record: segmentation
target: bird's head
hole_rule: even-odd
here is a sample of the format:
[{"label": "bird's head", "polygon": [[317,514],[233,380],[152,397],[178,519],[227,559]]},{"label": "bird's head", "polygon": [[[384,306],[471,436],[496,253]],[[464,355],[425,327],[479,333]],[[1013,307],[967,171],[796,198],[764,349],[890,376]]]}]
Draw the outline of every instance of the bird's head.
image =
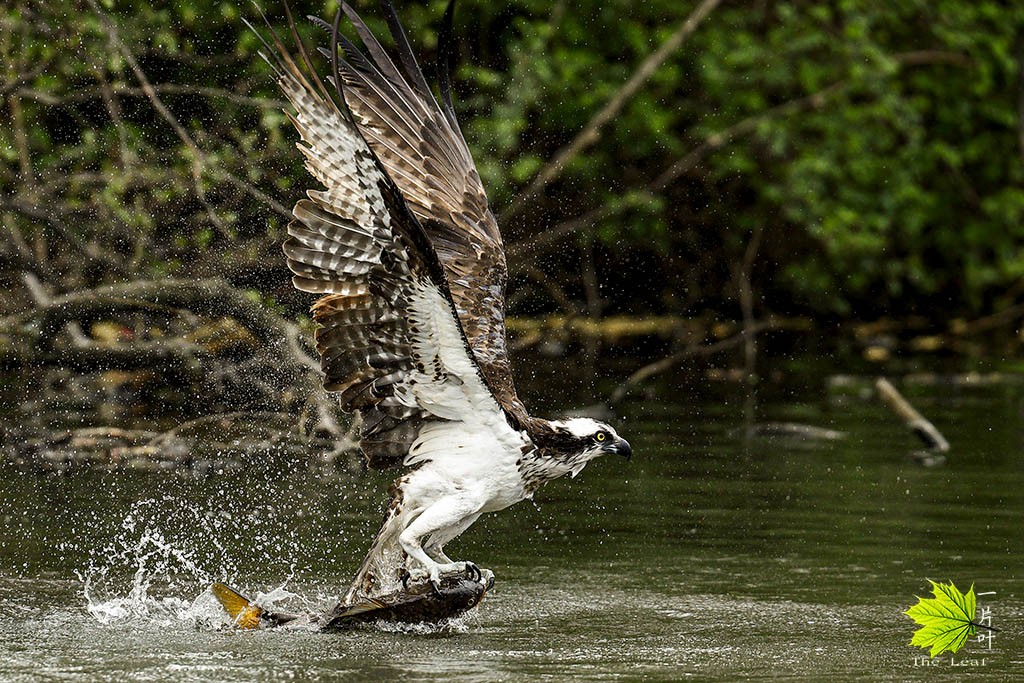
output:
[{"label": "bird's head", "polygon": [[554,432],[552,440],[552,450],[560,451],[566,457],[581,463],[579,469],[588,461],[605,454],[615,454],[630,459],[632,454],[631,445],[616,433],[610,425],[590,418],[572,418],[570,419],[550,421],[550,425]]}]

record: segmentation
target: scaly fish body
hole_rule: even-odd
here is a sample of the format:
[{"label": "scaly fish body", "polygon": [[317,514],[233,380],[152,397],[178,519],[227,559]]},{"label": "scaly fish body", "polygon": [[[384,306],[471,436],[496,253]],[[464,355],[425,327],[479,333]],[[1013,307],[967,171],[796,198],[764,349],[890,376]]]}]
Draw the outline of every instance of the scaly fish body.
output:
[{"label": "scaly fish body", "polygon": [[421,584],[377,598],[369,599],[347,606],[340,603],[323,615],[308,615],[269,611],[251,601],[235,590],[218,582],[211,586],[211,591],[240,629],[250,629],[288,625],[309,625],[324,631],[344,630],[358,624],[379,621],[398,623],[436,623],[461,614],[479,604],[486,592],[486,588],[481,582],[460,576],[443,579],[439,591],[435,592],[430,584]]}]

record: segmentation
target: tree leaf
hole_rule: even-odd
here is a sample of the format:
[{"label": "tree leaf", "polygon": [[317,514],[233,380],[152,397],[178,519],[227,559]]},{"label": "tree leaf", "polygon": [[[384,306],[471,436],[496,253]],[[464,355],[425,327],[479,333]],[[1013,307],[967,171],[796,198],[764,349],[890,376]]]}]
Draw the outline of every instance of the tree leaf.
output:
[{"label": "tree leaf", "polygon": [[948,585],[930,581],[935,598],[918,598],[919,602],[903,613],[922,626],[913,635],[910,645],[931,649],[930,654],[932,658],[946,650],[954,653],[961,649],[969,637],[976,633],[976,625],[974,621],[976,609],[976,598],[973,584],[966,595],[960,592],[951,581]]}]

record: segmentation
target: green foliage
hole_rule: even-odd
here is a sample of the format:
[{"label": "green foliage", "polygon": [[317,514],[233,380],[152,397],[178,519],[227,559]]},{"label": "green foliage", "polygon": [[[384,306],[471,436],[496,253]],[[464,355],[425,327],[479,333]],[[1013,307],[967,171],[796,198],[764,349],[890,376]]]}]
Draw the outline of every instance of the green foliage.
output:
[{"label": "green foliage", "polygon": [[926,649],[930,647],[930,658],[948,650],[953,653],[960,650],[966,642],[968,637],[975,635],[977,626],[974,622],[976,607],[976,599],[973,584],[966,595],[960,592],[951,581],[948,585],[930,581],[935,598],[918,598],[919,602],[910,608],[904,613],[921,626],[914,634],[909,644]]},{"label": "green foliage", "polygon": [[[703,305],[730,310],[736,295],[735,273],[755,228],[764,234],[751,274],[764,309],[873,317],[884,312],[972,315],[984,311],[1024,275],[1024,156],[1020,110],[1024,5],[990,0],[807,3],[783,0],[765,3],[722,3],[528,209],[502,224],[511,244],[603,207],[581,231],[597,238],[597,274],[604,281],[631,282],[628,311],[688,311]],[[277,106],[261,106],[259,98],[280,98],[242,17],[259,22],[250,4],[212,0],[100,2],[161,98],[204,156],[198,185],[192,151],[140,90],[138,78],[87,3],[39,3],[23,0],[0,11],[0,216],[16,233],[3,255],[8,267],[48,270],[66,287],[97,280],[165,274],[219,274],[253,287],[287,283],[277,245],[287,221],[264,198],[288,208],[309,185],[288,121]],[[641,63],[686,19],[696,3],[673,0],[580,2],[460,0],[456,20],[460,59],[455,76],[456,109],[499,218],[502,210],[617,91]],[[532,255],[571,298],[582,298],[579,246],[591,240],[569,236]],[[413,46],[431,74],[444,0],[400,6]],[[335,2],[292,3],[295,17],[333,15]],[[380,36],[387,32],[375,2],[355,5]],[[666,185],[652,189],[655,180],[685,157],[692,161]],[[323,33],[303,20],[299,29],[309,45],[326,42]],[[273,1],[264,7],[280,28],[282,11]],[[725,131],[725,142],[708,146],[708,140]]]}]

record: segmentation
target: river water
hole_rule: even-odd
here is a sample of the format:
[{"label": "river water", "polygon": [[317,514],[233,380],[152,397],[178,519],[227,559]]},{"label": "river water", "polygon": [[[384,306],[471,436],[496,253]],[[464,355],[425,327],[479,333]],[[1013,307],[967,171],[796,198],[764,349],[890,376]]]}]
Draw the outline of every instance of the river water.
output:
[{"label": "river water", "polygon": [[[80,473],[59,476],[0,469],[0,679],[122,680],[126,679],[251,680],[255,678],[460,678],[490,680],[548,677],[732,680],[747,677],[931,680],[938,675],[1011,680],[1023,676],[1024,558],[1024,391],[1014,386],[975,388],[932,386],[908,394],[954,445],[945,463],[926,468],[911,455],[916,440],[872,398],[805,385],[761,392],[757,420],[808,423],[846,433],[840,440],[748,436],[743,429],[743,396],[734,384],[692,391],[693,381],[668,377],[623,405],[613,423],[635,446],[632,462],[610,457],[593,462],[578,478],[549,484],[530,502],[484,518],[448,547],[449,555],[493,569],[498,582],[479,609],[440,629],[368,627],[329,635],[299,630],[235,631],[228,627],[206,588],[211,580],[223,579],[284,609],[324,609],[344,590],[380,520],[389,474],[327,477],[258,466],[246,472]],[[953,581],[965,592],[972,584],[998,633],[931,661],[908,643],[916,626],[901,613],[929,592],[928,580]],[[561,396],[578,406],[583,397]]]}]

